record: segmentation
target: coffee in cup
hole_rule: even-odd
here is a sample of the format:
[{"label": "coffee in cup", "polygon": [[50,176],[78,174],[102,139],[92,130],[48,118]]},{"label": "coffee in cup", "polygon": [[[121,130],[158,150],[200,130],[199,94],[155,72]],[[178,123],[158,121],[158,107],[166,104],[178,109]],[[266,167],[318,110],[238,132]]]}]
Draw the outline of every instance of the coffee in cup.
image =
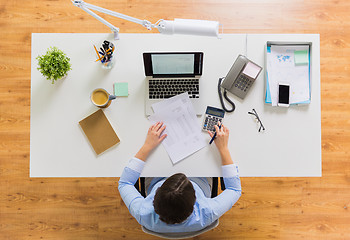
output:
[{"label": "coffee in cup", "polygon": [[110,95],[105,89],[99,88],[93,91],[91,95],[91,99],[92,103],[98,107],[102,108],[107,106],[110,100],[116,99],[114,95]]}]

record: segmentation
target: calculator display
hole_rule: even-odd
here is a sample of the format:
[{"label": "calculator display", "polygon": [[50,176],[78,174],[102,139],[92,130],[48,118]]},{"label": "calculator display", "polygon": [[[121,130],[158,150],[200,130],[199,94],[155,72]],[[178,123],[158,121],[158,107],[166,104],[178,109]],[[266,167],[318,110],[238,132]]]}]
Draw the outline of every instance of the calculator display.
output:
[{"label": "calculator display", "polygon": [[206,113],[207,114],[214,115],[222,118],[224,117],[224,113],[226,112],[222,111],[218,111],[221,109],[209,108],[208,106]]}]

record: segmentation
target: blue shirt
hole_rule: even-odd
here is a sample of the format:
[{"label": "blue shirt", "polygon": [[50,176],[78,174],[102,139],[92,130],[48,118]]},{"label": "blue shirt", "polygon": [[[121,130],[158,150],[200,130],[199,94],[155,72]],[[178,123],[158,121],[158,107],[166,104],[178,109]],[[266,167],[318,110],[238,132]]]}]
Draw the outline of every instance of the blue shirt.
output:
[{"label": "blue shirt", "polygon": [[195,191],[196,199],[193,212],[184,222],[177,224],[167,224],[159,219],[159,215],[154,211],[153,202],[157,188],[161,186],[165,180],[160,181],[155,184],[146,198],[141,195],[134,186],[141,173],[145,163],[137,158],[132,158],[124,169],[121,177],[119,181],[119,185],[118,189],[123,200],[133,217],[142,225],[148,229],[153,231],[162,233],[167,232],[189,232],[201,230],[212,223],[219,218],[237,202],[241,195],[241,186],[240,179],[238,175],[238,167],[234,164],[222,166],[222,171],[226,188],[221,194],[214,198],[207,198],[201,188],[195,183],[191,181]]}]

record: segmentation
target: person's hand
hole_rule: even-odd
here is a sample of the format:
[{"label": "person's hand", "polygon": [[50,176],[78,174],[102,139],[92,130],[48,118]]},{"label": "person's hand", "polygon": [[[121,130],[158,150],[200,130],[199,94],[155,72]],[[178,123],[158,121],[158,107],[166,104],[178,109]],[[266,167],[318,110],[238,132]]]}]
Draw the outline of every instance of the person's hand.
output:
[{"label": "person's hand", "polygon": [[166,126],[161,122],[157,122],[157,123],[151,126],[148,131],[144,144],[139,151],[135,156],[137,158],[141,160],[145,161],[150,152],[162,142],[167,135],[165,134],[161,136],[162,132],[165,130]]},{"label": "person's hand", "polygon": [[[234,163],[233,162],[229,152],[228,146],[229,134],[229,130],[226,126],[222,125],[220,129],[219,128],[217,125],[215,125],[216,137],[214,140],[215,144],[219,151],[221,156],[222,162],[223,165],[230,164]],[[211,138],[214,136],[214,133],[213,133],[209,131],[208,132]]]},{"label": "person's hand", "polygon": [[167,135],[165,134],[161,136],[162,132],[165,130],[166,126],[161,122],[157,122],[157,123],[151,126],[148,131],[147,136],[145,141],[144,146],[151,151],[161,143]]},{"label": "person's hand", "polygon": [[[223,150],[228,147],[229,131],[227,127],[222,124],[221,128],[219,129],[218,125],[215,125],[216,138],[214,140],[215,144],[219,151]],[[214,133],[213,133],[209,131],[208,132],[211,138],[214,136]],[[219,124],[220,126],[220,123]]]}]

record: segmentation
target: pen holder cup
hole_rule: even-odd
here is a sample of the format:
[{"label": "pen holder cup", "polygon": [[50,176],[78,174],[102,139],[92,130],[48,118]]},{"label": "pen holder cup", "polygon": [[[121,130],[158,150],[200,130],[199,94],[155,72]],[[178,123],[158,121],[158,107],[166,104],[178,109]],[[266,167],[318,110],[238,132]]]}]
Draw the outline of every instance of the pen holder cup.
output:
[{"label": "pen holder cup", "polygon": [[102,67],[104,69],[111,69],[114,65],[114,58],[113,57],[108,61],[102,63],[101,61]]}]

